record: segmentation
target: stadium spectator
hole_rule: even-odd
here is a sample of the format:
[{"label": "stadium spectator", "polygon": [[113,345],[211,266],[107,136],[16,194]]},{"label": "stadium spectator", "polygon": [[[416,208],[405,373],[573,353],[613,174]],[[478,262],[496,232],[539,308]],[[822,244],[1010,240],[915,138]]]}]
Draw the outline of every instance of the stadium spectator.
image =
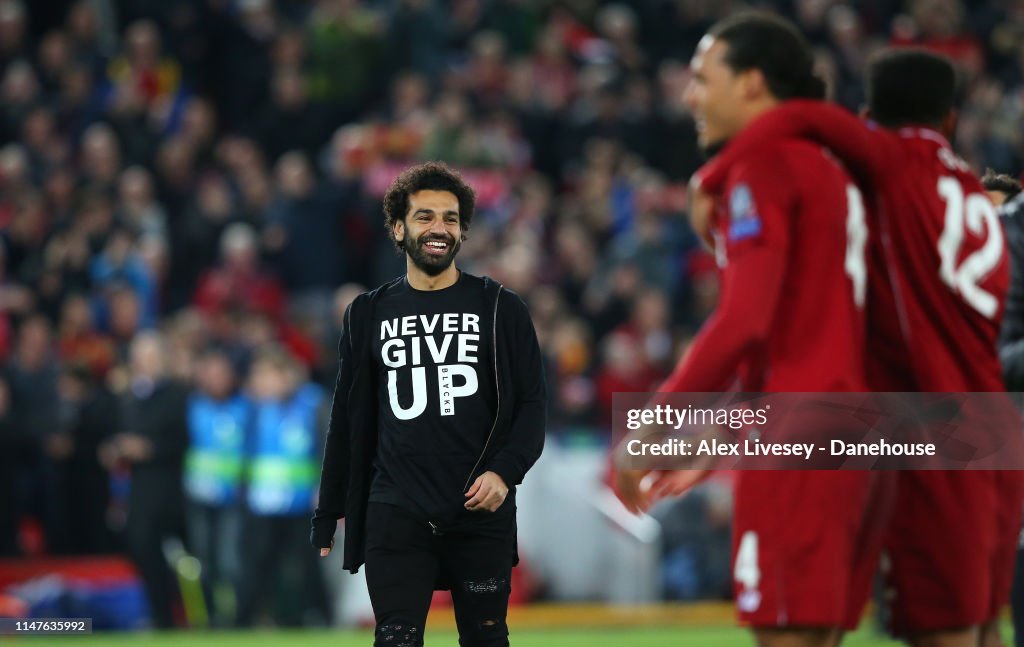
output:
[{"label": "stadium spectator", "polygon": [[63,136],[72,144],[80,141],[83,132],[98,119],[101,113],[101,106],[94,101],[92,72],[84,63],[76,62],[67,67],[61,75],[59,93],[55,98],[57,118]]},{"label": "stadium spectator", "polygon": [[266,82],[270,71],[270,50],[281,28],[281,22],[270,0],[245,0],[239,3],[237,16],[230,15],[230,7],[224,5],[214,13],[220,28],[217,34],[220,38],[215,42],[209,88],[225,123],[233,124],[233,130],[249,125],[253,118],[253,108],[266,105],[269,87]]},{"label": "stadium spectator", "polygon": [[70,38],[75,58],[87,66],[91,73],[101,73],[104,60],[112,53],[117,37],[117,28],[108,6],[105,12],[103,6],[90,0],[78,0],[72,4],[66,17],[65,28]]},{"label": "stadium spectator", "polygon": [[55,544],[52,549],[65,554],[109,554],[114,548],[113,536],[106,522],[109,494],[108,476],[98,457],[99,447],[116,427],[116,403],[98,375],[84,364],[66,363],[63,368],[58,383],[60,423],[58,486],[58,509],[62,523],[61,534],[54,536]]},{"label": "stadium spectator", "polygon": [[218,126],[216,108],[210,101],[196,96],[187,101],[182,109],[179,121],[168,125],[190,150],[197,159],[199,164],[205,167],[212,163]]},{"label": "stadium spectator", "polygon": [[242,575],[240,549],[243,544],[242,528],[243,514],[242,500],[243,472],[245,466],[247,438],[252,420],[251,404],[241,392],[230,357],[221,351],[210,348],[197,360],[194,389],[188,400],[188,424],[190,443],[185,459],[184,486],[186,495],[188,531],[191,549],[202,565],[202,584],[213,626],[234,626],[233,612],[239,598],[239,586]]},{"label": "stadium spectator", "polygon": [[181,536],[183,518],[182,467],[188,440],[186,413],[186,391],[168,379],[166,350],[163,338],[155,331],[136,335],[131,343],[127,381],[119,397],[116,432],[100,445],[99,454],[102,462],[109,471],[127,471],[131,478],[125,541],[128,550],[143,580],[153,625],[159,628],[170,628],[176,625],[173,610],[175,585],[163,552],[163,542],[167,537]]},{"label": "stadium spectator", "polygon": [[[116,288],[123,287],[131,290],[139,304],[140,326],[146,328],[156,326],[159,310],[159,290],[156,279],[151,270],[142,260],[135,245],[136,237],[128,230],[120,227],[108,232],[107,242],[102,251],[93,261],[91,269],[91,280],[95,291],[99,294],[114,292]],[[106,322],[108,313],[103,309],[106,304],[102,302],[98,305],[100,309],[100,320]],[[110,318],[112,327],[113,314]]]},{"label": "stadium spectator", "polygon": [[58,328],[57,348],[59,356],[63,364],[84,366],[90,370],[95,378],[103,379],[115,363],[116,357],[110,338],[98,332],[94,324],[93,312],[88,298],[80,293],[67,294],[63,302]]},{"label": "stadium spectator", "polygon": [[22,440],[23,460],[13,467],[19,484],[12,492],[21,513],[35,518],[54,543],[60,542],[61,519],[56,506],[56,462],[62,455],[61,441],[57,434],[59,427],[58,409],[53,405],[57,400],[57,382],[59,369],[52,347],[52,331],[49,322],[40,315],[31,315],[23,321],[18,331],[16,347],[7,371],[7,379],[10,391],[11,414],[17,427],[17,434]]},{"label": "stadium spectator", "polygon": [[965,25],[966,9],[962,0],[913,0],[909,5],[909,14],[894,23],[892,44],[921,46],[940,54],[946,55],[957,64],[961,71],[970,78],[976,77],[983,70],[985,63],[983,45],[967,30]]},{"label": "stadium spectator", "polygon": [[266,217],[267,227],[264,233],[264,240],[278,275],[293,296],[308,296],[316,292],[325,303],[330,291],[345,281],[344,215],[348,196],[346,192],[333,192],[320,184],[307,156],[297,151],[292,151],[280,158],[275,168],[278,195],[269,208]]},{"label": "stadium spectator", "polygon": [[38,271],[39,257],[46,232],[46,223],[40,208],[40,201],[34,192],[17,192],[13,199],[8,212],[10,219],[3,236],[7,256],[14,274],[22,281],[30,281],[35,278]]},{"label": "stadium spectator", "polygon": [[641,356],[647,365],[654,369],[667,371],[671,364],[674,349],[670,328],[671,313],[664,292],[656,289],[648,289],[639,293],[634,301],[629,320],[618,328],[617,332],[623,333],[633,338],[642,347]]},{"label": "stadium spectator", "polygon": [[80,169],[84,180],[90,183],[96,190],[104,192],[109,199],[114,195],[117,179],[122,166],[122,153],[120,143],[114,130],[111,126],[101,122],[97,122],[87,128],[82,135]]},{"label": "stadium spectator", "polygon": [[73,53],[70,39],[66,32],[58,29],[46,33],[39,41],[37,58],[40,81],[45,93],[52,98],[59,90],[62,76],[65,70],[69,68],[73,61]]},{"label": "stadium spectator", "polygon": [[376,79],[384,48],[384,24],[376,13],[364,6],[361,0],[316,0],[307,22],[307,38],[309,55],[310,95],[316,101],[331,108],[336,120],[340,122],[368,106],[369,100],[379,88],[375,87]]},{"label": "stadium spectator", "polygon": [[249,387],[253,407],[248,456],[249,464],[246,499],[247,514],[243,525],[242,560],[242,578],[238,608],[238,625],[250,626],[256,622],[269,593],[281,586],[287,593],[283,596],[275,595],[274,618],[278,623],[290,626],[305,624],[329,625],[331,617],[325,587],[316,557],[309,552],[289,550],[305,538],[317,488],[317,461],[323,446],[322,431],[326,417],[326,399],[322,388],[308,381],[303,367],[284,350],[271,347],[263,349],[253,362]]},{"label": "stadium spectator", "polygon": [[664,549],[663,578],[667,598],[684,600],[705,599],[721,599],[730,597],[732,563],[729,550],[732,512],[732,488],[726,479],[709,481],[687,496],[653,511],[653,515],[662,524]]},{"label": "stadium spectator", "polygon": [[23,119],[20,136],[25,145],[25,151],[28,157],[29,170],[33,185],[40,186],[50,170],[65,163],[70,158],[70,152],[66,141],[59,137],[56,128],[55,115],[49,107],[39,106],[31,110]]},{"label": "stadium spectator", "polygon": [[599,410],[599,422],[602,427],[612,428],[613,394],[618,393],[638,393],[651,392],[658,387],[660,379],[664,378],[666,372],[658,370],[648,361],[643,341],[623,330],[606,336],[602,350],[602,361],[595,378],[596,400]]},{"label": "stadium spectator", "polygon": [[127,227],[137,235],[150,235],[166,239],[167,233],[167,219],[165,211],[161,204],[157,201],[152,176],[143,168],[135,166],[126,169],[121,173],[118,184],[118,207],[116,218],[122,225]]},{"label": "stadium spectator", "polygon": [[329,132],[323,110],[309,101],[307,82],[297,69],[286,67],[276,69],[273,74],[270,105],[262,112],[256,115],[255,122],[251,132],[254,140],[258,142],[270,162],[275,162],[285,153],[294,150],[302,151],[308,156],[314,156]]},{"label": "stadium spectator", "polygon": [[388,25],[387,41],[389,45],[383,54],[386,58],[386,68],[393,73],[412,69],[428,78],[437,78],[443,72],[445,63],[445,50],[436,45],[445,38],[448,24],[443,10],[438,3],[428,0],[401,0]]},{"label": "stadium spectator", "polygon": [[549,381],[557,390],[553,393],[549,408],[553,429],[560,430],[587,429],[596,424],[595,403],[597,398],[595,380],[591,372],[597,363],[593,355],[594,342],[589,325],[582,318],[568,318],[556,321],[549,334],[543,337],[545,343],[542,348],[545,354],[548,375],[554,377]]},{"label": "stadium spectator", "polygon": [[107,70],[107,80],[110,85],[109,105],[121,110],[137,105],[147,109],[172,101],[181,87],[181,72],[179,62],[163,55],[160,31],[155,23],[149,20],[139,20],[127,26],[123,53],[111,60]]},{"label": "stadium spectator", "polygon": [[114,344],[117,357],[123,362],[128,358],[130,346],[138,333],[146,329],[142,323],[142,307],[138,295],[131,287],[124,284],[114,284],[102,297],[102,307],[110,314],[105,331],[110,337]]},{"label": "stadium spectator", "polygon": [[233,310],[239,310],[249,313],[263,313],[276,320],[283,314],[284,296],[279,283],[274,277],[259,266],[259,252],[256,234],[248,224],[235,223],[224,230],[220,238],[220,251],[222,263],[209,271],[200,279],[195,296],[195,305],[210,318]]},{"label": "stadium spectator", "polygon": [[194,153],[185,141],[179,137],[173,137],[164,140],[156,151],[154,162],[157,180],[158,192],[165,204],[169,213],[178,214],[190,200],[198,173],[195,163]]},{"label": "stadium spectator", "polygon": [[25,3],[21,0],[3,0],[0,4],[0,69],[5,69],[12,61],[25,55],[29,49],[28,34],[28,13]]},{"label": "stadium spectator", "polygon": [[13,417],[9,384],[5,376],[0,376],[0,469],[0,483],[5,491],[12,495],[0,498],[0,556],[11,557],[21,554],[19,538],[19,524],[22,517],[21,501],[13,494],[19,490],[20,482],[19,468],[31,459],[34,453],[34,443],[21,426],[17,424]]},{"label": "stadium spectator", "polygon": [[175,311],[190,300],[196,289],[196,285],[205,269],[215,265],[218,259],[218,247],[225,229],[232,224],[244,221],[227,177],[220,173],[211,172],[199,179],[195,194],[183,211],[172,234],[172,279],[166,295],[170,309]]},{"label": "stadium spectator", "polygon": [[[1005,312],[999,339],[999,356],[1007,391],[1020,391],[1024,381],[1024,219],[1021,196],[1022,186],[1018,180],[1007,175],[997,174],[989,168],[982,178],[982,183],[992,201],[999,209],[1000,217],[1006,237],[1010,258],[1010,284],[1005,303]],[[1017,647],[1024,645],[1024,549],[1018,544],[1011,599],[1015,641]]]}]

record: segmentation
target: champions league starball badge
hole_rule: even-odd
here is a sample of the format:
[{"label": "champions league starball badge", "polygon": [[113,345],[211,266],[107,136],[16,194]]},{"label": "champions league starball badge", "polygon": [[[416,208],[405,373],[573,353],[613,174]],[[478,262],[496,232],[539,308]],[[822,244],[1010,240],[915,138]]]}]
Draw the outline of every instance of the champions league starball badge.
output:
[{"label": "champions league starball badge", "polygon": [[735,241],[755,236],[761,232],[761,221],[756,211],[751,191],[746,184],[737,184],[731,191],[729,199],[729,206],[730,220],[728,236],[731,241]]}]

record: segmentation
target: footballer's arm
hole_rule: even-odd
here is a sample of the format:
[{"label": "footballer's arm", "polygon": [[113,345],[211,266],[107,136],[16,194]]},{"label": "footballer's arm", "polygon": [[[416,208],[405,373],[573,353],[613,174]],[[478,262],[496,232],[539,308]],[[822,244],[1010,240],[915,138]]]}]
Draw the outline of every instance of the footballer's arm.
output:
[{"label": "footballer's arm", "polygon": [[804,138],[812,140],[828,148],[849,168],[852,175],[868,189],[882,180],[888,165],[887,158],[890,154],[889,135],[879,126],[861,119],[839,106],[822,101],[808,100],[790,100],[765,113],[732,140],[721,152],[698,171],[693,180],[704,192],[713,195],[720,193],[732,167],[748,158],[767,142],[787,138]]},{"label": "footballer's arm", "polygon": [[[753,193],[754,217],[760,221],[757,236],[731,237],[728,228],[715,244],[722,245],[726,261],[721,278],[722,288],[718,305],[672,373],[658,389],[659,393],[687,393],[724,391],[733,384],[742,361],[766,340],[774,323],[788,264],[790,242],[787,223],[792,202],[778,182],[771,191],[761,187],[773,184],[770,177],[750,173],[750,164],[738,175],[750,177],[751,183],[739,183]],[[699,470],[661,471],[654,473],[650,489],[643,491],[642,484],[649,470],[617,470],[615,474],[615,492],[626,508],[633,513],[645,512],[657,497],[679,495],[706,477],[707,473]],[[628,435],[620,445],[620,449],[634,437],[641,437],[648,432],[643,429]]]}]

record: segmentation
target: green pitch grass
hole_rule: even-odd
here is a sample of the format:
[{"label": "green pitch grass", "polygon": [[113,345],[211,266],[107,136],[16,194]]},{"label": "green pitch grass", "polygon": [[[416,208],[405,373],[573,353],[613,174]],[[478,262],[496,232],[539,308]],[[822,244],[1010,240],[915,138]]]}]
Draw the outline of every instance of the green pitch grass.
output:
[{"label": "green pitch grass", "polygon": [[[373,635],[369,632],[259,630],[242,632],[200,632],[121,634],[102,633],[90,636],[26,637],[17,639],[17,644],[31,646],[102,645],[106,647],[261,647],[371,647]],[[511,637],[512,647],[593,647],[616,646],[641,647],[751,647],[753,642],[747,633],[737,628],[654,628],[615,630],[514,631]],[[843,643],[844,647],[896,647],[899,643],[878,637],[865,629],[849,636]],[[425,647],[456,647],[457,639],[453,632],[428,632]]]}]

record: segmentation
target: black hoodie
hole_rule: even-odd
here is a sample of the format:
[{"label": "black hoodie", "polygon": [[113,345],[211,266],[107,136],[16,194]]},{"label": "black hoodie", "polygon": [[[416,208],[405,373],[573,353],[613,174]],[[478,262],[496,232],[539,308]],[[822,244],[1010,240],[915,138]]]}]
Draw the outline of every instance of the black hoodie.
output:
[{"label": "black hoodie", "polygon": [[[339,347],[339,367],[325,452],[319,494],[319,503],[312,520],[311,542],[316,548],[330,547],[338,519],[345,517],[344,568],[355,574],[364,562],[365,518],[370,488],[374,478],[378,436],[377,367],[372,357],[375,307],[383,295],[405,281],[403,277],[356,298],[346,311]],[[514,510],[515,489],[540,455],[543,447],[545,428],[546,396],[541,355],[527,307],[520,297],[493,280],[463,275],[466,279],[479,282],[486,308],[480,323],[481,332],[489,331],[496,388],[496,416],[483,441],[482,450],[465,476],[465,490],[483,472],[492,471],[499,475],[510,489],[503,509]],[[453,457],[453,464],[463,464],[463,457]]]}]

